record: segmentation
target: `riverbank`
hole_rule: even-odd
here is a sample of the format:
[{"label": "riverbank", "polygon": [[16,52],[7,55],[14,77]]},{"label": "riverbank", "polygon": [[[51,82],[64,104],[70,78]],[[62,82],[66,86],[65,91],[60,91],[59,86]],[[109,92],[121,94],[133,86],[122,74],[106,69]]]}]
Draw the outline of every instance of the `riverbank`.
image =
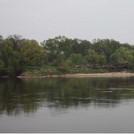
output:
[{"label": "riverbank", "polygon": [[134,76],[134,73],[124,72],[109,72],[107,73],[95,73],[85,74],[81,73],[75,74],[69,74],[55,75],[51,75],[39,76],[31,75],[21,76],[17,76],[17,78],[22,78],[20,79],[27,78],[59,78],[57,77],[62,78],[75,78],[90,77],[130,77]]}]

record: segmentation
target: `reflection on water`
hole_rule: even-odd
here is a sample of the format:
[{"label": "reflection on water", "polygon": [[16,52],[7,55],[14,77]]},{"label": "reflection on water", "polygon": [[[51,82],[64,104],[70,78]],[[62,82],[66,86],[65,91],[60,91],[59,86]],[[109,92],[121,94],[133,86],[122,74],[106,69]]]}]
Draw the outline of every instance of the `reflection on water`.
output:
[{"label": "reflection on water", "polygon": [[10,80],[12,79],[0,79],[0,114],[5,113],[3,114],[12,115],[18,115],[22,112],[27,113],[36,113],[39,108],[44,107],[54,108],[58,110],[63,109],[65,110],[70,108],[71,107],[90,107],[90,105],[98,107],[103,107],[107,108],[112,107],[110,108],[118,107],[121,102],[123,101],[127,101],[131,99],[134,99],[134,83],[133,85],[134,77],[129,77],[131,78],[58,78],[36,79],[26,79],[22,80],[18,79]]}]

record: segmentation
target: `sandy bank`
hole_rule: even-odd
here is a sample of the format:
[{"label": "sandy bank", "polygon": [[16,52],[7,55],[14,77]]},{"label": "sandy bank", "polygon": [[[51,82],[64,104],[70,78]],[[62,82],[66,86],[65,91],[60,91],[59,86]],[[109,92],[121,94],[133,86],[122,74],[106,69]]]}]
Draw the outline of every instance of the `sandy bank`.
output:
[{"label": "sandy bank", "polygon": [[31,76],[33,75],[25,76],[18,76],[18,78],[56,78],[60,77],[67,78],[74,78],[89,77],[129,77],[134,76],[134,73],[120,72],[111,72],[109,73],[100,73],[86,74],[69,74],[57,75],[53,75],[39,76]]}]

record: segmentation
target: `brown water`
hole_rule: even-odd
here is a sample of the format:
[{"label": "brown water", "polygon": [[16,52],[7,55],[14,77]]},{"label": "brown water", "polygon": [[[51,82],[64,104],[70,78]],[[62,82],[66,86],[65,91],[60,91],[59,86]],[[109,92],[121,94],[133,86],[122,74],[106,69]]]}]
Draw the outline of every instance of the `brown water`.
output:
[{"label": "brown water", "polygon": [[0,79],[0,132],[78,132],[108,132],[134,132],[134,80],[133,76],[128,78],[57,78],[35,79],[26,79],[22,80],[18,79],[10,80],[12,79]]}]

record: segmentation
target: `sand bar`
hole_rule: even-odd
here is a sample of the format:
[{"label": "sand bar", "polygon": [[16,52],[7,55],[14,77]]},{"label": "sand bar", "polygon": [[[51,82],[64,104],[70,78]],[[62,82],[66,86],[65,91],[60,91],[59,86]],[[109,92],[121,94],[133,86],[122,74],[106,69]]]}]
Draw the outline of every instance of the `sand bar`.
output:
[{"label": "sand bar", "polygon": [[61,77],[66,78],[75,78],[90,77],[130,77],[134,76],[134,73],[122,72],[112,72],[108,73],[97,73],[83,74],[82,73],[76,74],[69,74],[57,75],[53,75],[39,76],[30,75],[24,76],[19,76],[16,78],[56,78],[60,77],[63,78]]}]

